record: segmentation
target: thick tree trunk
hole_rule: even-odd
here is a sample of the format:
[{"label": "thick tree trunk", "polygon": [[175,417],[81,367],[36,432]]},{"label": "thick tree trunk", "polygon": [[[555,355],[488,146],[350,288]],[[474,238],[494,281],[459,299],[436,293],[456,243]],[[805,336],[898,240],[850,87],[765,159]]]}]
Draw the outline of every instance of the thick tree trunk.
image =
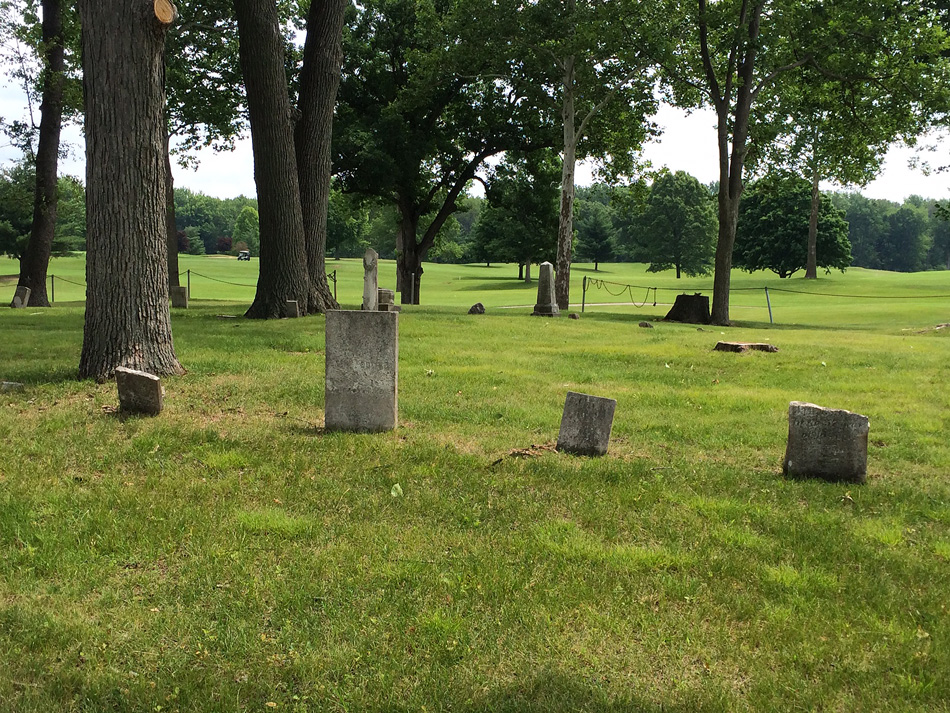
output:
[{"label": "thick tree trunk", "polygon": [[58,160],[62,122],[65,66],[61,0],[43,0],[42,40],[46,53],[44,67],[40,131],[35,165],[36,181],[32,229],[29,241],[21,260],[18,284],[30,288],[29,307],[50,307],[46,287],[47,275],[56,224],[58,189]]},{"label": "thick tree trunk", "polygon": [[174,193],[174,180],[169,152],[170,144],[170,138],[167,131],[165,135],[166,195],[166,234],[168,257],[169,287],[180,287],[179,266],[179,258]]},{"label": "thick tree trunk", "polygon": [[331,176],[331,141],[334,106],[341,75],[342,57],[342,32],[346,3],[342,0],[312,0],[310,7],[300,84],[299,106],[301,117],[295,129],[295,140],[300,194],[309,276],[308,312],[322,312],[339,307],[329,287],[326,275],[326,253],[327,221]]},{"label": "thick tree trunk", "polygon": [[422,265],[422,257],[416,237],[418,228],[418,219],[413,216],[409,208],[403,208],[401,213],[397,243],[402,246],[397,255],[397,280],[401,303],[407,305],[420,305],[420,298],[419,293],[421,285]]},{"label": "thick tree trunk", "polygon": [[240,43],[240,60],[245,83],[252,139],[260,223],[260,272],[255,300],[244,315],[249,318],[268,319],[283,317],[287,300],[297,301],[301,314],[307,314],[309,283],[291,115],[284,63],[284,51],[275,0],[234,0]]},{"label": "thick tree trunk", "polygon": [[87,178],[87,292],[84,334],[80,364],[81,378],[108,379],[120,365],[160,375],[183,373],[174,352],[169,311],[165,218],[165,168],[163,58],[165,27],[157,18],[151,0],[79,0],[83,32],[83,60]]},{"label": "thick tree trunk", "polygon": [[564,94],[562,110],[563,132],[563,156],[561,186],[561,195],[556,255],[555,296],[559,309],[569,310],[570,282],[570,271],[572,259],[573,216],[575,189],[576,140],[574,94],[574,58],[570,57],[565,60],[564,67],[563,86]]},{"label": "thick tree trunk", "polygon": [[531,261],[526,259],[525,264],[524,280],[527,284],[532,282],[531,269]]},{"label": "thick tree trunk", "polygon": [[812,190],[807,249],[807,257],[805,279],[817,279],[817,237],[818,217],[820,204],[819,175],[817,168],[814,168],[812,174]]},{"label": "thick tree trunk", "polygon": [[739,198],[729,196],[728,187],[724,190],[720,189],[718,212],[719,221],[717,246],[714,263],[714,278],[713,301],[711,315],[711,322],[717,325],[726,326],[730,324],[729,313],[729,299],[731,284],[732,261],[739,207]]}]

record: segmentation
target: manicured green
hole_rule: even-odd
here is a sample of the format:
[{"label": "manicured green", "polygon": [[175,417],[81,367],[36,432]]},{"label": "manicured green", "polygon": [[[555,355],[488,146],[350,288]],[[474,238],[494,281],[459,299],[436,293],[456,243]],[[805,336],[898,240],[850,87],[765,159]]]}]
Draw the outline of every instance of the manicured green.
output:
[{"label": "manicured green", "polygon": [[[0,380],[25,382],[26,390],[0,395],[0,710],[21,711],[682,711],[846,710],[935,711],[950,710],[950,398],[948,365],[950,298],[897,300],[902,295],[950,295],[950,272],[905,275],[852,270],[810,282],[736,273],[733,308],[737,326],[726,329],[656,322],[651,331],[636,324],[663,316],[666,306],[589,307],[580,320],[531,318],[535,287],[518,285],[514,266],[425,266],[422,305],[400,315],[400,428],[391,434],[361,435],[322,432],[324,317],[262,322],[218,317],[243,313],[254,291],[195,276],[252,284],[258,263],[182,256],[182,270],[192,269],[192,309],[172,312],[176,350],[188,374],[166,380],[166,409],[157,419],[119,416],[114,385],[75,381],[82,335],[81,292],[65,292],[54,309],[0,310]],[[780,473],[791,399],[851,409],[871,417],[868,485],[850,486],[784,480]],[[603,459],[573,458],[552,451],[567,389],[618,399],[610,453]],[[578,302],[582,276],[693,292],[711,283],[646,273],[643,265],[604,265],[599,273],[575,266]],[[359,260],[334,261],[343,303],[358,304],[363,277]],[[717,339],[772,341],[780,352],[737,355],[711,351]],[[58,259],[50,272],[81,283],[82,261]],[[803,296],[774,290],[779,287],[886,299]],[[769,285],[777,324],[770,328],[762,287]],[[484,317],[464,314],[478,300],[489,309]],[[605,290],[590,290],[589,302],[607,302]],[[392,283],[389,262],[380,282]]]}]

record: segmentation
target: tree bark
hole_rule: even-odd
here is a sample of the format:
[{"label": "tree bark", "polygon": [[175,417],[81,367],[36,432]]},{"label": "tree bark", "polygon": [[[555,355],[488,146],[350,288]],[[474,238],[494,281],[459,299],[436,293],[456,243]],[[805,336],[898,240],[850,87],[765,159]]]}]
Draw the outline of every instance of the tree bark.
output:
[{"label": "tree bark", "polygon": [[757,0],[750,11],[748,0],[744,0],[737,28],[745,27],[746,38],[737,37],[737,42],[744,42],[742,46],[735,46],[730,57],[727,80],[723,92],[716,77],[708,44],[708,34],[706,22],[706,0],[699,0],[701,54],[709,88],[717,114],[720,175],[718,202],[719,226],[714,266],[714,284],[711,323],[727,327],[730,323],[729,310],[732,262],[743,182],[742,176],[746,154],[751,110],[754,99],[753,81],[764,0]]},{"label": "tree bark", "polygon": [[83,61],[87,178],[87,293],[84,332],[79,377],[103,380],[112,376],[117,366],[139,369],[158,375],[183,373],[174,351],[169,311],[165,218],[165,171],[163,57],[165,27],[156,17],[153,3],[148,0],[79,0],[83,34]]},{"label": "tree bark", "polygon": [[807,255],[805,279],[817,279],[817,231],[820,202],[819,179],[819,172],[816,166],[812,170],[812,189],[810,213],[807,249]]},{"label": "tree bark", "polygon": [[398,227],[397,243],[401,248],[397,255],[397,280],[401,303],[407,305],[419,305],[419,293],[422,270],[421,263],[423,257],[417,243],[416,236],[418,228],[418,220],[409,206],[402,206],[400,210],[400,221]]},{"label": "tree bark", "polygon": [[260,239],[260,272],[254,301],[245,314],[249,318],[267,319],[283,317],[287,300],[296,300],[302,316],[308,311],[309,283],[291,115],[284,63],[284,51],[275,0],[233,0],[239,35],[240,61],[245,83],[252,140],[259,211]]},{"label": "tree bark", "polygon": [[574,97],[575,61],[572,56],[564,60],[562,120],[563,124],[563,151],[560,206],[555,269],[555,298],[560,310],[569,310],[570,280],[570,271],[572,259],[573,224],[573,210],[575,194],[575,172],[577,140],[575,126],[575,104]]},{"label": "tree bark", "polygon": [[346,3],[342,0],[313,0],[310,6],[300,84],[299,106],[301,117],[295,129],[295,139],[299,185],[309,277],[308,312],[324,312],[339,306],[333,296],[326,277],[326,254],[327,222],[331,177],[331,143],[334,105],[341,77],[342,58],[342,33]]},{"label": "tree bark", "polygon": [[35,165],[36,180],[33,219],[30,238],[21,260],[18,284],[30,288],[29,307],[49,307],[46,282],[56,224],[58,192],[58,162],[64,98],[64,79],[65,63],[61,0],[43,0],[42,43],[45,50],[40,130]]},{"label": "tree bark", "polygon": [[170,144],[170,137],[166,131],[165,136],[166,194],[166,229],[168,273],[170,287],[180,287],[179,266],[179,256],[174,195],[174,180],[169,152]]}]

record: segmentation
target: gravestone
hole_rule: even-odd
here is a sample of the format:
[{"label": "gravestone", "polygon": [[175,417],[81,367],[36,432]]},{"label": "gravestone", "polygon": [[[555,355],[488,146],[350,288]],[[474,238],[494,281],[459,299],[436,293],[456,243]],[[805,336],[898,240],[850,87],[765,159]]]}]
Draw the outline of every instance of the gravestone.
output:
[{"label": "gravestone", "polygon": [[387,289],[379,288],[377,291],[377,311],[400,311],[400,307],[395,304],[395,291]]},{"label": "gravestone", "polygon": [[485,314],[485,307],[481,302],[476,303],[469,309],[468,314],[473,315],[480,315]]},{"label": "gravestone", "polygon": [[185,286],[171,286],[169,289],[169,293],[171,300],[171,304],[173,308],[188,309],[189,297],[188,288]]},{"label": "gravestone", "polygon": [[397,426],[398,366],[398,312],[330,310],[326,316],[325,426],[327,430],[378,432],[393,430]]},{"label": "gravestone", "polygon": [[121,367],[117,367],[115,372],[116,382],[118,391],[120,410],[129,413],[138,413],[148,415],[157,415],[161,412],[163,405],[163,393],[159,377],[145,372]]},{"label": "gravestone", "polygon": [[545,262],[540,265],[539,271],[537,303],[531,316],[540,316],[557,317],[561,315],[555,298],[554,279],[554,270],[553,265],[549,262]]},{"label": "gravestone", "polygon": [[26,308],[28,305],[31,293],[31,289],[29,287],[21,286],[17,286],[12,302],[11,307],[15,309]]},{"label": "gravestone", "polygon": [[616,406],[616,400],[568,391],[565,403],[557,443],[557,450],[579,455],[602,456],[607,453],[612,424]]},{"label": "gravestone", "polygon": [[25,384],[18,382],[3,381],[0,385],[0,392],[8,392],[21,391],[25,389]]},{"label": "gravestone", "polygon": [[364,276],[363,299],[361,309],[367,311],[376,311],[378,306],[378,254],[372,248],[368,248],[365,253],[363,258]]},{"label": "gravestone", "polygon": [[297,300],[288,300],[285,302],[284,313],[284,317],[290,319],[300,318],[300,313],[299,304]]},{"label": "gravestone", "polygon": [[783,472],[786,476],[796,478],[819,478],[831,481],[866,483],[869,419],[865,416],[844,410],[825,408],[809,403],[795,401],[789,404],[789,431],[787,447],[783,465]]}]

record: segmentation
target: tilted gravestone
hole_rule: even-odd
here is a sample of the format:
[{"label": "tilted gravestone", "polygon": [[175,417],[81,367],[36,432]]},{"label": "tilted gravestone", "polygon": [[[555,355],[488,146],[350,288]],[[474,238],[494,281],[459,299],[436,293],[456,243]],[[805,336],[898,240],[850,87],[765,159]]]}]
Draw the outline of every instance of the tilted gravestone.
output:
[{"label": "tilted gravestone", "polygon": [[363,258],[364,278],[363,299],[361,309],[365,311],[376,311],[378,307],[378,255],[374,249],[370,248],[366,250]]},{"label": "tilted gravestone", "polygon": [[809,403],[795,401],[789,404],[789,431],[787,447],[783,465],[783,472],[786,476],[796,478],[820,478],[825,480],[858,483],[866,483],[869,419],[865,416],[844,410],[825,408]]},{"label": "tilted gravestone", "polygon": [[325,426],[327,430],[378,432],[393,430],[397,426],[398,366],[398,312],[332,310],[326,313],[326,328]]},{"label": "tilted gravestone", "polygon": [[553,265],[549,262],[545,262],[540,265],[539,271],[537,303],[531,316],[542,316],[557,317],[561,315],[555,298],[554,277],[554,270]]},{"label": "tilted gravestone", "polygon": [[16,309],[28,307],[31,291],[30,287],[21,286],[17,286],[12,302],[11,307]]},{"label": "tilted gravestone", "polygon": [[157,415],[161,412],[163,405],[163,393],[159,377],[145,372],[121,367],[117,367],[115,373],[119,399],[120,410],[127,413],[138,413],[148,415]]},{"label": "tilted gravestone", "polygon": [[188,288],[185,286],[169,286],[169,292],[172,308],[188,309],[189,297]]},{"label": "tilted gravestone", "polygon": [[602,456],[607,453],[616,405],[616,400],[568,391],[564,407],[557,444],[557,450],[579,455]]}]

